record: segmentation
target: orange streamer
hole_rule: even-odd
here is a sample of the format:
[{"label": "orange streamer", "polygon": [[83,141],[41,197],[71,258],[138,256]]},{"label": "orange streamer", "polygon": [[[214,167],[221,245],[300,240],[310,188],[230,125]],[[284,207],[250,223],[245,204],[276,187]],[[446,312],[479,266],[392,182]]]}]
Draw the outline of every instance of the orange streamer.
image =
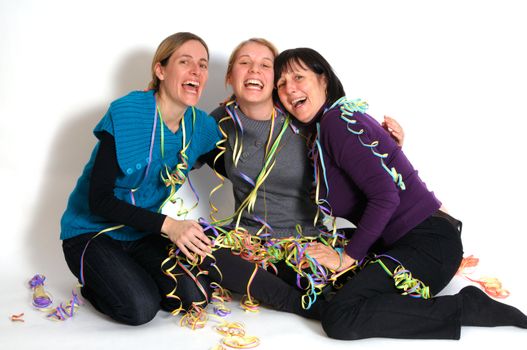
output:
[{"label": "orange streamer", "polygon": [[479,279],[470,278],[467,274],[472,274],[479,263],[479,259],[472,255],[463,258],[459,268],[456,274],[463,277],[472,282],[479,284],[489,296],[502,299],[507,298],[510,294],[510,292],[502,287],[502,283],[498,279],[494,277],[483,277]]},{"label": "orange streamer", "polygon": [[10,320],[14,322],[25,322],[24,318],[23,320],[24,313],[21,313],[17,315],[15,314],[10,316]]}]

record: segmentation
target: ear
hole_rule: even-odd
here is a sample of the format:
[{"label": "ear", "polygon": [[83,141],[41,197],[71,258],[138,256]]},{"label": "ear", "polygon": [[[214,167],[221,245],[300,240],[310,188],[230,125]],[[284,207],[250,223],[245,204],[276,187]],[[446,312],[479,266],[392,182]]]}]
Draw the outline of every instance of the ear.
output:
[{"label": "ear", "polygon": [[164,67],[159,63],[161,62],[157,62],[154,67],[154,70],[155,74],[160,81],[164,80],[164,75],[165,71]]}]

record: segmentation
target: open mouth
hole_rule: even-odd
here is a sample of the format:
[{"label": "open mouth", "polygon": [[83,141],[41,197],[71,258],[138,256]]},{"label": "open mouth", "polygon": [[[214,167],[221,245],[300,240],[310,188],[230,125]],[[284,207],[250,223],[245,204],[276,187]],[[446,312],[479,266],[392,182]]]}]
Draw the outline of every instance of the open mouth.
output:
[{"label": "open mouth", "polygon": [[244,82],[244,86],[250,88],[263,89],[264,85],[260,80],[256,79],[249,79]]},{"label": "open mouth", "polygon": [[308,97],[301,97],[303,98],[299,98],[292,101],[291,103],[294,108],[297,108],[301,106],[306,102],[307,98]]},{"label": "open mouth", "polygon": [[188,80],[188,81],[183,82],[183,84],[182,84],[185,89],[190,92],[197,93],[200,85],[201,84],[197,81]]}]

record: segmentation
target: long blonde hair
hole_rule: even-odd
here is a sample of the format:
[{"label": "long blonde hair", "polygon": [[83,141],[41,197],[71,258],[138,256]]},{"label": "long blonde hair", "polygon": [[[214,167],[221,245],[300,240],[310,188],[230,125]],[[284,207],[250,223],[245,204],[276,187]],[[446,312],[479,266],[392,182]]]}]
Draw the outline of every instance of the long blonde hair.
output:
[{"label": "long blonde hair", "polygon": [[192,33],[188,32],[180,32],[173,34],[163,40],[158,47],[152,61],[151,67],[151,71],[152,79],[148,86],[148,90],[152,89],[157,92],[159,89],[160,82],[159,78],[155,75],[155,67],[158,62],[162,66],[166,66],[172,54],[180,47],[187,42],[191,40],[195,40],[200,42],[205,48],[207,53],[207,60],[209,57],[209,52],[208,47],[204,40],[198,36]]}]

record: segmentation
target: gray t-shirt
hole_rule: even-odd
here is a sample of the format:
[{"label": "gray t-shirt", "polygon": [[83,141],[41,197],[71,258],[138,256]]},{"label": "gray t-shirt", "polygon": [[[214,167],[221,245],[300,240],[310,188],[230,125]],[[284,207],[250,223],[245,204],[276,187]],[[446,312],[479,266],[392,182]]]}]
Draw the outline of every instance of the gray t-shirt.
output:
[{"label": "gray t-shirt", "polygon": [[[302,135],[302,127],[295,126],[301,133],[296,133],[290,125],[283,136],[276,153],[276,164],[263,184],[258,190],[254,213],[249,213],[244,210],[240,224],[254,234],[262,226],[255,217],[262,219],[271,226],[274,232],[268,232],[274,237],[285,237],[298,235],[295,229],[296,224],[301,224],[303,236],[315,236],[319,234],[319,230],[314,226],[313,221],[316,214],[316,205],[310,197],[313,178],[313,169],[307,155],[307,147],[306,140]],[[236,168],[233,161],[233,150],[236,139],[234,122],[230,119],[221,123],[221,127],[228,134],[228,140],[224,157],[226,172],[232,183],[236,210],[254,187],[241,177],[242,173],[255,181],[263,166],[266,146],[270,133],[271,121],[261,121],[250,119],[238,108],[236,112],[243,126],[243,134],[238,130],[239,142],[242,142],[243,151]],[[278,112],[275,118],[273,134],[273,141],[279,134],[286,118],[283,114]],[[218,121],[227,115],[224,107],[219,107],[210,114]]]}]

